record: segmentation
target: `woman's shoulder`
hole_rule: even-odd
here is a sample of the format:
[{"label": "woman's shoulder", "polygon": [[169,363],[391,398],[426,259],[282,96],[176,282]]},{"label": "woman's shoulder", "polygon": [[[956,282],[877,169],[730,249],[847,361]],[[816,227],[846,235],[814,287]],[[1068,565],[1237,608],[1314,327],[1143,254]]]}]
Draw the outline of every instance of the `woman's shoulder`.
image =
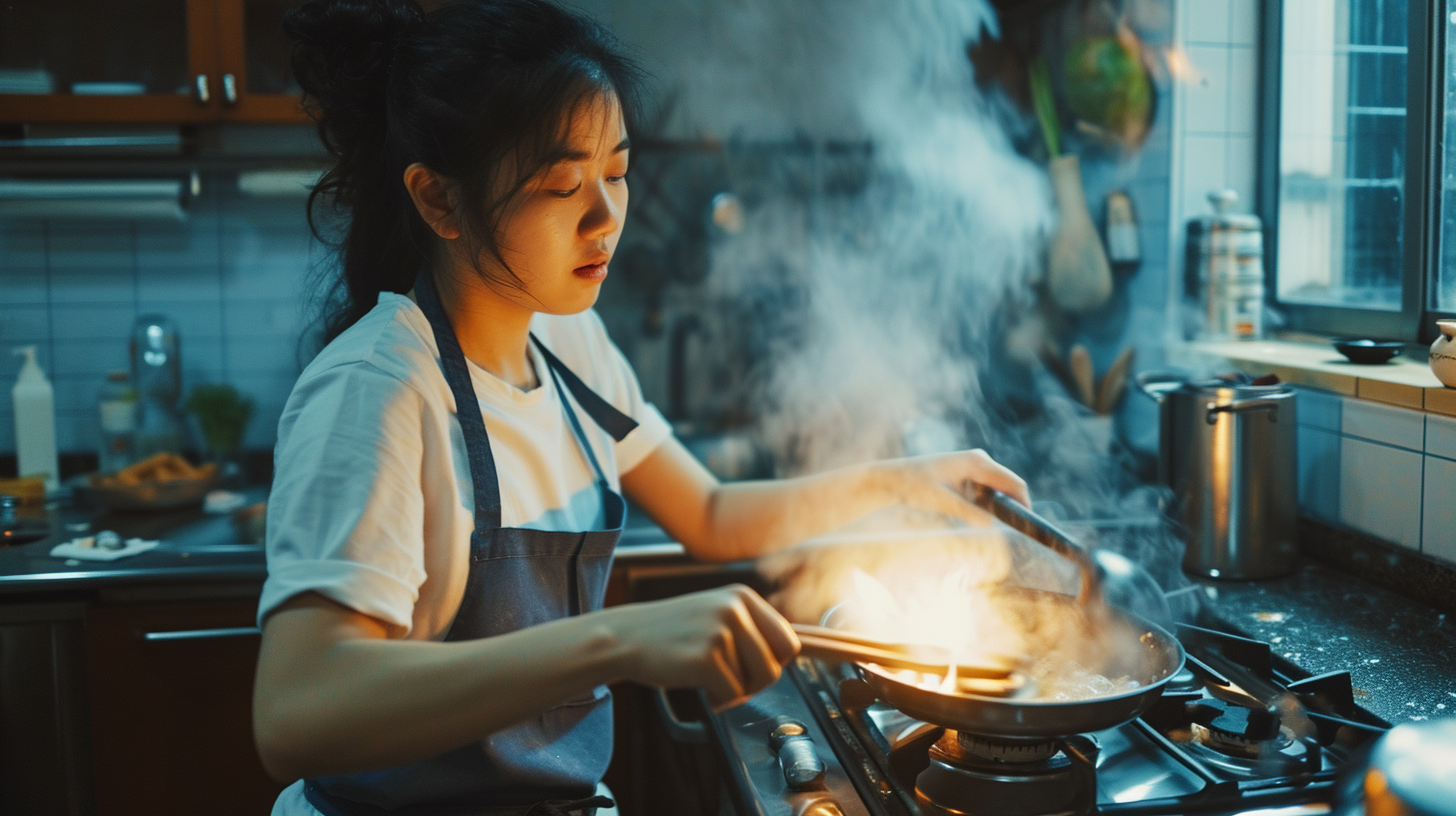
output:
[{"label": "woman's shoulder", "polygon": [[322,349],[304,370],[299,383],[343,369],[356,370],[366,375],[377,375],[415,384],[432,374],[439,375],[433,336],[427,320],[417,306],[405,296],[384,292],[376,306]]}]

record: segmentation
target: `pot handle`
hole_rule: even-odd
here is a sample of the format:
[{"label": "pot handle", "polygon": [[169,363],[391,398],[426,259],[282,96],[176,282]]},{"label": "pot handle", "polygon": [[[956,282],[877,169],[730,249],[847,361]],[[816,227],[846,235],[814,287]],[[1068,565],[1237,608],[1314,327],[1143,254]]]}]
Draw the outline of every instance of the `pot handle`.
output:
[{"label": "pot handle", "polygon": [[1238,401],[1221,405],[1213,402],[1207,403],[1206,420],[1209,425],[1216,424],[1220,413],[1240,413],[1260,411],[1267,411],[1270,422],[1277,422],[1280,405],[1280,401],[1269,399],[1262,398]]},{"label": "pot handle", "polygon": [[1145,371],[1135,376],[1135,382],[1138,388],[1143,394],[1161,404],[1168,393],[1178,388],[1187,382],[1187,376],[1175,372],[1167,371]]}]

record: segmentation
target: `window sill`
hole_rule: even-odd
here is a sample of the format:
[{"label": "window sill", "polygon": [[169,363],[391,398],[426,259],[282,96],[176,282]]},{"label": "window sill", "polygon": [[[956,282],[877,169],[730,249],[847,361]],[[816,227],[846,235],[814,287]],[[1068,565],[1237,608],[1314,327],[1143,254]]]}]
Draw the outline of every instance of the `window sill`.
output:
[{"label": "window sill", "polygon": [[1207,356],[1227,359],[1251,375],[1275,374],[1284,382],[1329,390],[1346,396],[1456,417],[1456,389],[1444,387],[1436,378],[1426,362],[1400,356],[1383,365],[1356,365],[1348,361],[1326,344],[1272,340],[1218,343],[1194,342],[1187,345],[1191,351]]}]

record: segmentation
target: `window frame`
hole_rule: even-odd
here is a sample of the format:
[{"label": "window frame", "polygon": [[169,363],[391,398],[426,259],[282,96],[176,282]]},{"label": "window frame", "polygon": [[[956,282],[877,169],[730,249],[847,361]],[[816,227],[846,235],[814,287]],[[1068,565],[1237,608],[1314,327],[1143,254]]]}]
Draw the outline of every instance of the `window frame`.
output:
[{"label": "window frame", "polygon": [[1397,311],[1281,302],[1277,291],[1282,39],[1284,0],[1262,0],[1259,57],[1260,123],[1256,138],[1257,164],[1256,201],[1265,227],[1266,303],[1284,316],[1288,330],[1325,335],[1390,339],[1423,344],[1432,342],[1439,333],[1434,321],[1456,316],[1433,308],[1432,294],[1439,269],[1440,211],[1445,84],[1444,0],[1409,0],[1405,164],[1402,219],[1403,225],[1401,308]]}]

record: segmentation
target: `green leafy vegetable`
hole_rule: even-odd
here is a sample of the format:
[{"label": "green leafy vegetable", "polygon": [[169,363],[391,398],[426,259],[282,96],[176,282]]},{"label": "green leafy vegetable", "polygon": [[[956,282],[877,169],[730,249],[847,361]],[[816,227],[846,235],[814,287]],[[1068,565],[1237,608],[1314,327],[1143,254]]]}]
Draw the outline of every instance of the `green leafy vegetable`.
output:
[{"label": "green leafy vegetable", "polygon": [[193,387],[186,398],[185,408],[197,417],[209,450],[223,454],[231,454],[237,451],[254,408],[253,400],[243,395],[233,386],[225,384],[202,384]]}]

